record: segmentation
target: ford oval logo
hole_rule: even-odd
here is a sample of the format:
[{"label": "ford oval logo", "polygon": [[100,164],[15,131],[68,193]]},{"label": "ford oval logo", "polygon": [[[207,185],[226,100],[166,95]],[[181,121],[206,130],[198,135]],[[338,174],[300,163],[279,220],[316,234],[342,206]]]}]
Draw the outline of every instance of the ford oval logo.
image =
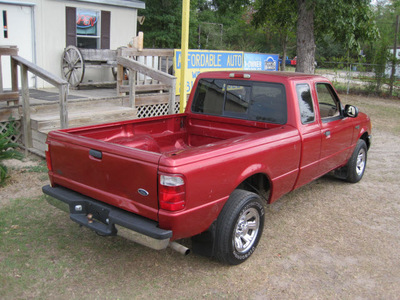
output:
[{"label": "ford oval logo", "polygon": [[138,192],[139,194],[143,196],[148,196],[149,194],[149,192],[144,189],[140,188],[139,187]]}]

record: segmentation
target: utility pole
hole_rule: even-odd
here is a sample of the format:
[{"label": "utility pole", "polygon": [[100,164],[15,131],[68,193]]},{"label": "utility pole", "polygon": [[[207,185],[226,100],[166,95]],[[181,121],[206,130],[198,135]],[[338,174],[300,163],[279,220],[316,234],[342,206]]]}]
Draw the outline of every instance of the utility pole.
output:
[{"label": "utility pole", "polygon": [[394,44],[393,55],[392,66],[390,82],[390,94],[392,97],[393,92],[393,88],[395,79],[396,66],[397,62],[397,43],[399,27],[399,15],[397,15],[396,18],[396,26]]},{"label": "utility pole", "polygon": [[179,113],[183,113],[185,109],[187,100],[186,84],[186,80],[185,75],[187,71],[188,46],[189,34],[189,27],[190,5],[190,0],[182,0],[182,25],[181,48],[181,67],[180,90],[180,108]]}]

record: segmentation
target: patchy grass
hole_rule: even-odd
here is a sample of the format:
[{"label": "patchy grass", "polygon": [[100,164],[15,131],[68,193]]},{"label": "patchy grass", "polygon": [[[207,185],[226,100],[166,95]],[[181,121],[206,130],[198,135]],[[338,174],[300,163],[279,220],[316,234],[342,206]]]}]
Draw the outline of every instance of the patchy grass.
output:
[{"label": "patchy grass", "polygon": [[342,102],[356,105],[371,116],[373,124],[373,143],[368,155],[368,166],[363,180],[357,184],[350,184],[325,176],[287,195],[267,208],[264,232],[257,250],[249,260],[239,266],[229,267],[196,255],[183,256],[170,249],[155,251],[117,237],[101,237],[86,228],[81,228],[70,220],[68,215],[47,204],[44,196],[40,196],[40,187],[47,183],[38,178],[46,176],[44,162],[12,168],[10,184],[0,190],[1,195],[7,200],[0,200],[0,299],[152,299],[388,299],[397,299],[400,292],[400,203],[398,198],[400,174],[397,169],[400,162],[398,146],[400,142],[399,127],[400,104],[399,100],[341,95]]}]

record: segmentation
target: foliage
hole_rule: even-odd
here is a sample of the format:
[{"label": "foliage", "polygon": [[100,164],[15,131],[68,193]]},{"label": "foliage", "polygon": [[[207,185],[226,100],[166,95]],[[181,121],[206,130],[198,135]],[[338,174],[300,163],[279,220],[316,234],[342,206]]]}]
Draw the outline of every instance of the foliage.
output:
[{"label": "foliage", "polygon": [[[150,1],[146,1],[146,9],[139,11],[139,14],[145,16],[145,20],[143,25],[139,25],[138,30],[144,32],[144,47],[149,48],[180,48],[181,42],[182,5],[182,0],[152,0]],[[195,1],[191,1],[190,21],[189,32],[189,47],[191,48],[196,47],[197,15],[196,10]]]},{"label": "foliage", "polygon": [[375,72],[375,76],[376,80],[375,89],[376,93],[380,94],[382,87],[383,83],[385,83],[385,79],[386,77],[385,72],[387,64],[390,59],[390,53],[388,50],[388,44],[384,42],[382,42],[376,49],[374,63],[376,65]]},{"label": "foliage", "polygon": [[[235,0],[231,1],[223,0],[191,0],[189,39],[189,48],[194,49],[232,50],[251,51],[266,51],[265,35],[262,31],[251,26],[248,19],[249,15],[249,8],[247,0]],[[153,0],[151,1],[146,1],[146,9],[138,12],[146,17],[144,24],[137,29],[144,32],[144,46],[147,48],[180,48],[181,42],[181,24],[182,0]]]},{"label": "foliage", "polygon": [[[292,34],[297,34],[298,65],[303,59],[302,54],[310,55],[310,51],[313,52],[313,46],[308,44],[313,42],[315,36],[316,41],[324,40],[327,35],[333,41],[339,44],[345,51],[348,57],[352,53],[357,53],[360,48],[361,41],[377,39],[378,33],[375,25],[371,8],[368,0],[319,0],[297,1],[293,0],[289,1],[275,0],[257,0],[255,6],[257,10],[255,14],[254,25],[259,26],[262,24],[270,24],[278,30],[283,29]],[[313,17],[309,17],[300,23],[298,18],[300,11],[311,13]],[[303,38],[299,38],[301,34],[306,34],[307,38],[307,43],[302,43]],[[308,47],[305,52],[303,47]],[[310,33],[310,28],[314,30]]]},{"label": "foliage", "polygon": [[318,37],[322,37],[327,34],[331,35],[335,41],[341,44],[349,53],[353,52],[358,53],[360,49],[360,46],[363,41],[371,41],[375,40],[380,36],[374,20],[374,16],[370,5],[370,1],[366,0],[318,0],[317,2],[315,14],[315,32]]},{"label": "foliage", "polygon": [[[254,7],[255,11],[253,15],[252,23],[256,28],[261,27],[268,33],[278,36],[280,47],[279,52],[282,52],[283,59],[285,59],[287,55],[287,50],[291,44],[293,49],[296,43],[295,30],[297,19],[297,6],[295,1],[291,1],[279,0],[275,1],[261,0],[256,0]],[[282,64],[282,70],[285,70],[285,64]],[[294,53],[289,56],[295,56]]]},{"label": "foliage", "polygon": [[4,184],[4,182],[7,177],[8,170],[6,166],[2,162],[3,160],[8,159],[16,158],[17,159],[22,159],[22,154],[14,149],[19,146],[12,141],[12,137],[15,133],[14,121],[10,121],[5,128],[4,132],[0,132],[0,185]]}]

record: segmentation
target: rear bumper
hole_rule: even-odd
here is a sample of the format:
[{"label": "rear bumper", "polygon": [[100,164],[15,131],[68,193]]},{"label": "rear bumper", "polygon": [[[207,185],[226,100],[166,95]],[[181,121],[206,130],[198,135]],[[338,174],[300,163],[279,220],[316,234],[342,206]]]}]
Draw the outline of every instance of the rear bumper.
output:
[{"label": "rear bumper", "polygon": [[110,236],[113,235],[119,235],[151,248],[158,250],[166,248],[168,245],[172,236],[172,231],[158,228],[158,223],[154,221],[101,202],[66,188],[60,187],[51,187],[47,185],[42,188],[43,193],[51,197],[46,197],[48,202],[54,206],[60,209],[70,213],[70,219],[79,224],[89,228],[102,235]]}]

